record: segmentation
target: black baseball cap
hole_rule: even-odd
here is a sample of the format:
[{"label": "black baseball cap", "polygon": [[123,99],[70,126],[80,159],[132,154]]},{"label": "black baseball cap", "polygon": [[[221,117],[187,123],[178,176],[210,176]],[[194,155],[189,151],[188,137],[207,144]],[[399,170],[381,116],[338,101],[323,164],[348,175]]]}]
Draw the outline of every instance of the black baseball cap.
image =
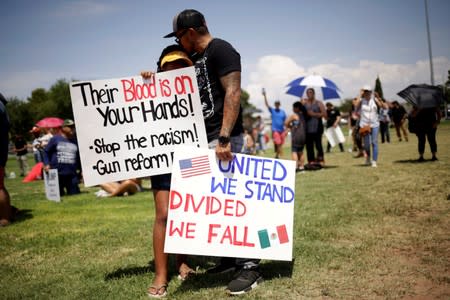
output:
[{"label": "black baseball cap", "polygon": [[196,10],[192,9],[186,9],[176,15],[173,20],[173,32],[170,33],[164,36],[164,38],[174,37],[177,31],[182,30],[180,29],[197,28],[202,26],[206,26],[206,22],[203,14]]}]

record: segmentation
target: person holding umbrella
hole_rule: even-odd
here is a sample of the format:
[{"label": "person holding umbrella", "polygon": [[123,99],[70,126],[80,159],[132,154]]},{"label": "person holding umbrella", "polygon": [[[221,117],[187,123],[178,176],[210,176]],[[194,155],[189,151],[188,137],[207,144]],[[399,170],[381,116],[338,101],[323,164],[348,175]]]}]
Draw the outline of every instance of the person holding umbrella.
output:
[{"label": "person holding umbrella", "polygon": [[42,135],[38,140],[39,143],[38,148],[40,149],[41,153],[41,157],[43,157],[43,152],[48,143],[53,136],[52,129],[43,127],[44,128],[40,128],[42,133]]},{"label": "person holding umbrella", "polygon": [[[302,104],[306,107],[308,117],[306,120],[306,148],[307,152],[308,166],[315,165],[319,164],[322,168],[324,163],[324,153],[322,143],[322,135],[324,131],[322,120],[322,118],[327,119],[327,114],[326,109],[323,103],[315,98],[315,91],[313,88],[309,88],[306,90],[307,98],[301,100]],[[315,156],[315,152],[314,147],[317,151],[317,157]]]},{"label": "person holding umbrella", "polygon": [[[373,167],[377,167],[378,153],[378,136],[379,126],[378,109],[382,107],[386,107],[379,95],[375,91],[375,97],[372,97],[372,89],[369,85],[365,85],[360,91],[360,93],[355,101],[357,106],[360,108],[360,128],[359,133],[363,136],[364,140],[364,146],[367,157],[366,158],[366,165],[370,165]],[[371,158],[371,145],[372,147],[372,161]]]},{"label": "person holding umbrella", "polygon": [[410,122],[414,122],[415,133],[418,139],[418,149],[419,155],[418,162],[424,162],[425,160],[423,156],[424,155],[426,140],[428,141],[432,155],[431,161],[437,161],[438,159],[436,155],[437,151],[436,133],[438,125],[441,119],[441,112],[438,107],[434,108],[419,108],[416,106],[414,106],[411,115]]},{"label": "person holding umbrella", "polygon": [[437,146],[436,139],[436,130],[441,118],[441,111],[438,109],[445,98],[442,90],[440,87],[423,84],[412,84],[397,94],[413,105],[413,111],[411,112],[409,128],[411,128],[418,138],[418,142],[419,162],[424,161],[423,154],[424,154],[426,138],[428,140],[432,154],[432,161],[436,161]]}]

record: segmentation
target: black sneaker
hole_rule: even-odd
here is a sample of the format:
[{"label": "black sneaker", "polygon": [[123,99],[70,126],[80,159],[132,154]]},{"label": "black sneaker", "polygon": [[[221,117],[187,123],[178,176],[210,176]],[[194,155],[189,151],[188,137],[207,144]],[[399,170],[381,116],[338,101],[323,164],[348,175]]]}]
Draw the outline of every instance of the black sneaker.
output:
[{"label": "black sneaker", "polygon": [[438,158],[435,156],[433,156],[431,160],[432,161],[438,161]]},{"label": "black sneaker", "polygon": [[421,157],[420,155],[419,159],[416,160],[419,162],[424,162],[425,160],[422,155]]},{"label": "black sneaker", "polygon": [[231,258],[225,257],[227,258],[221,258],[221,259],[220,263],[213,267],[207,270],[206,273],[211,274],[223,274],[228,272],[235,271],[236,267],[235,260],[235,258]]},{"label": "black sneaker", "polygon": [[227,287],[227,292],[231,295],[238,295],[246,293],[257,287],[259,283],[263,282],[263,278],[257,268],[252,269],[242,269],[237,273],[232,281],[230,281]]}]

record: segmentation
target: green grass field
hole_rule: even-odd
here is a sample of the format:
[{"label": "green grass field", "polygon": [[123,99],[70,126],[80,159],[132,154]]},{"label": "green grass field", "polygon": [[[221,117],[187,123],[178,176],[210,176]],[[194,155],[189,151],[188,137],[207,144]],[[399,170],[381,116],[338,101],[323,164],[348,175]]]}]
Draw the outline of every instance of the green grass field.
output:
[{"label": "green grass field", "polygon": [[[440,125],[438,132],[438,162],[417,163],[417,138],[411,135],[409,142],[398,142],[394,136],[392,144],[380,144],[379,168],[364,167],[362,159],[354,159],[349,152],[341,153],[336,149],[326,157],[327,168],[296,175],[296,204],[294,224],[294,262],[262,261],[261,266],[265,281],[259,288],[240,298],[261,299],[305,299],[309,298],[372,299],[450,299],[450,123]],[[95,197],[96,188],[82,188],[82,194],[64,198],[60,204],[45,200],[42,181],[23,184],[20,178],[5,180],[14,205],[22,210],[20,218],[11,225],[0,229],[0,299],[147,299],[146,290],[154,277],[151,235],[154,212],[153,196],[150,190],[132,196],[108,199]],[[191,266],[198,266],[200,275],[183,283],[177,280],[173,260],[171,264],[172,275],[168,290],[170,299],[217,299],[228,298],[224,290],[231,275],[207,275],[203,273],[215,260],[207,257],[191,257]],[[11,157],[6,171],[18,173],[16,160]],[[426,158],[431,158],[427,145]]]}]

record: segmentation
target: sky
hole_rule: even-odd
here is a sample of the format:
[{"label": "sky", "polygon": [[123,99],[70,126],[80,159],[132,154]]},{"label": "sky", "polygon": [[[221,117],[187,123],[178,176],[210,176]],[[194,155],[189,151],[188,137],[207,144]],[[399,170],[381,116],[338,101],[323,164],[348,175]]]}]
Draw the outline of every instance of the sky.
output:
[{"label": "sky", "polygon": [[[229,41],[241,55],[242,71],[242,88],[250,94],[250,102],[264,110],[261,88],[265,87],[270,102],[279,99],[287,109],[296,98],[286,94],[286,84],[299,77],[316,74],[332,80],[341,90],[341,98],[355,97],[362,85],[374,85],[376,77],[380,77],[385,97],[389,100],[400,100],[396,93],[412,83],[430,83],[430,74],[424,0],[300,0],[270,1],[266,0],[188,1],[139,0],[135,1],[99,0],[49,1],[2,0],[0,4],[0,92],[7,97],[16,97],[26,100],[36,88],[48,88],[59,79],[74,80],[87,80],[106,79],[138,75],[141,70],[155,70],[157,60],[162,49],[175,40],[161,38],[172,30],[172,20],[175,14],[187,8],[193,8],[203,12],[212,35]],[[428,4],[435,83],[440,85],[447,80],[447,73],[450,68],[450,0],[428,0]]]}]

